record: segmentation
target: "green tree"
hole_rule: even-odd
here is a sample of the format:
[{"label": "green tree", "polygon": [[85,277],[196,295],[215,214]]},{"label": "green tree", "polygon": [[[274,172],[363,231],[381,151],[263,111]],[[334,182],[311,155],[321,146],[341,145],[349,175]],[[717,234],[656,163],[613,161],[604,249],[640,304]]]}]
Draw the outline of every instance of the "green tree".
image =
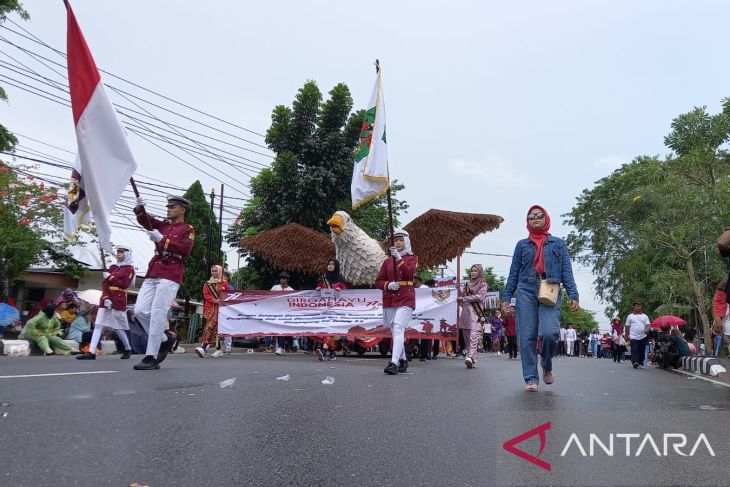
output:
[{"label": "green tree", "polygon": [[[187,301],[191,299],[201,301],[203,297],[202,292],[203,283],[208,280],[210,266],[216,262],[219,234],[219,226],[212,211],[208,200],[199,181],[195,181],[182,196],[191,201],[191,205],[185,217],[186,222],[194,227],[196,235],[192,251],[186,260],[184,271],[184,279],[179,291],[179,296]],[[212,250],[211,256],[212,264],[207,260],[209,236]],[[210,226],[212,220],[212,231]]]},{"label": "green tree", "polygon": [[665,142],[674,152],[663,159],[643,156],[620,168],[598,182],[594,188],[584,191],[565,221],[576,229],[566,239],[572,253],[581,263],[593,265],[597,294],[610,304],[608,317],[617,311],[628,313],[631,301],[638,298],[644,302],[646,310],[678,311],[689,319],[693,308],[699,315],[706,343],[710,343],[709,313],[711,293],[723,273],[723,263],[716,250],[715,240],[730,216],[730,158],[726,145],[730,135],[730,100],[725,99],[722,113],[711,115],[703,108],[697,108],[676,118]]},{"label": "green tree", "polygon": [[80,277],[84,272],[82,267],[73,260],[68,250],[68,243],[62,234],[63,208],[64,204],[63,199],[54,188],[47,188],[43,182],[38,182],[27,172],[30,167],[19,165],[11,166],[0,161],[0,299],[5,300],[9,293],[10,283],[34,264],[45,264],[75,277]]},{"label": "green tree", "polygon": [[572,324],[576,330],[589,332],[595,328],[598,329],[598,323],[596,320],[593,312],[580,308],[575,311],[571,310],[569,298],[568,298],[566,293],[562,293],[561,306],[561,323]]},{"label": "green tree", "polygon": [[[355,148],[365,111],[352,112],[353,102],[348,87],[342,83],[336,85],[329,93],[329,98],[325,100],[315,81],[308,81],[298,92],[291,107],[280,105],[273,109],[271,126],[266,135],[266,142],[276,155],[271,167],[263,169],[250,183],[251,196],[241,213],[239,222],[229,227],[226,239],[229,244],[236,247],[241,238],[293,222],[323,232],[329,231],[326,222],[335,211],[346,210],[358,225],[376,239],[385,239],[388,233],[387,207],[383,196],[353,211],[351,207],[350,189]],[[252,269],[241,275],[257,280],[244,282],[245,286],[268,288],[275,281],[278,271],[261,259],[247,255],[247,265]],[[394,221],[397,226],[397,216],[409,206],[393,196]],[[291,285],[310,285],[311,277],[293,275]],[[404,187],[393,180],[392,194],[396,195]]]}]

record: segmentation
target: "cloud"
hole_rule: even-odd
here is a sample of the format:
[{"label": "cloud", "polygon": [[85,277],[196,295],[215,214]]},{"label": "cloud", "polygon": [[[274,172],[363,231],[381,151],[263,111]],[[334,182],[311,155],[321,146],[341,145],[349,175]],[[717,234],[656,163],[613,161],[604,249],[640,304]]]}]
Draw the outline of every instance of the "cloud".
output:
[{"label": "cloud", "polygon": [[593,161],[592,166],[598,168],[618,169],[621,165],[626,163],[629,159],[624,156],[611,154],[599,158]]},{"label": "cloud", "polygon": [[489,156],[481,160],[453,159],[448,162],[448,167],[452,172],[461,177],[466,177],[487,184],[488,186],[506,188],[518,188],[523,189],[532,187],[534,185],[519,172],[515,163],[499,156]]}]

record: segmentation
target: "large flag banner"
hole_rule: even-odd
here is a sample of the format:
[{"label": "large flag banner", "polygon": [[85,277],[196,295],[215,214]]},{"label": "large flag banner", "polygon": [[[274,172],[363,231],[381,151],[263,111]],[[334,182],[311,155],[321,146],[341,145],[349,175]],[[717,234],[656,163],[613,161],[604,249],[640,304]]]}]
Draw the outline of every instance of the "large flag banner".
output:
[{"label": "large flag banner", "polygon": [[[67,12],[67,43],[68,75],[73,114],[77,138],[79,165],[71,175],[78,183],[72,182],[70,194],[76,186],[83,195],[69,194],[66,215],[74,216],[79,210],[72,211],[70,204],[77,199],[81,203],[85,197],[92,214],[101,247],[111,252],[111,231],[109,216],[130,178],[136,170],[137,165],[127,141],[126,135],[108,98],[98,70],[69,3],[65,1]],[[78,222],[71,219],[63,228],[78,228]]]},{"label": "large flag banner", "polygon": [[356,149],[351,189],[352,208],[354,209],[386,192],[389,187],[389,176],[387,152],[385,113],[383,98],[381,71],[377,63],[377,74],[376,81],[364,120],[361,128],[358,145]]},{"label": "large flag banner", "polygon": [[[265,291],[230,291],[224,295],[219,310],[218,332],[222,335],[233,336],[305,335],[346,335],[349,339],[390,336],[390,330],[383,325],[382,291],[376,289],[340,291],[324,296],[318,291],[279,292]],[[406,338],[444,339],[456,336],[457,305],[455,288],[416,288],[416,305],[411,322],[406,331]]]}]

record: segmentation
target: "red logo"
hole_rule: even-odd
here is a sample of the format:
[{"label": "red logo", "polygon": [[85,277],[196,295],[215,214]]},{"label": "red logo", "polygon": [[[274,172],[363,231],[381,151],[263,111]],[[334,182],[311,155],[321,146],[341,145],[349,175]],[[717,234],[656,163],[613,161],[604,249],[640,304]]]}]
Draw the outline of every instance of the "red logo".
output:
[{"label": "red logo", "polygon": [[[539,426],[504,442],[503,447],[505,450],[546,470],[551,471],[551,464],[539,458],[543,451],[546,445],[546,431],[551,428],[551,422],[547,422]],[[540,443],[540,448],[536,457],[522,450],[515,448],[515,445],[522,442],[536,435],[539,435]]]}]

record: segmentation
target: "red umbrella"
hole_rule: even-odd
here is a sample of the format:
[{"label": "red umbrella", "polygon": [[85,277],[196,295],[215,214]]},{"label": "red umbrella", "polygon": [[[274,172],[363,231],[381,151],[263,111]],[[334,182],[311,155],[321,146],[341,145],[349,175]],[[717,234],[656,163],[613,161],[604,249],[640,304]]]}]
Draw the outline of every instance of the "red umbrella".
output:
[{"label": "red umbrella", "polygon": [[650,325],[654,328],[660,328],[664,325],[677,326],[683,326],[687,324],[686,321],[679,317],[671,315],[664,315],[656,318]]}]

